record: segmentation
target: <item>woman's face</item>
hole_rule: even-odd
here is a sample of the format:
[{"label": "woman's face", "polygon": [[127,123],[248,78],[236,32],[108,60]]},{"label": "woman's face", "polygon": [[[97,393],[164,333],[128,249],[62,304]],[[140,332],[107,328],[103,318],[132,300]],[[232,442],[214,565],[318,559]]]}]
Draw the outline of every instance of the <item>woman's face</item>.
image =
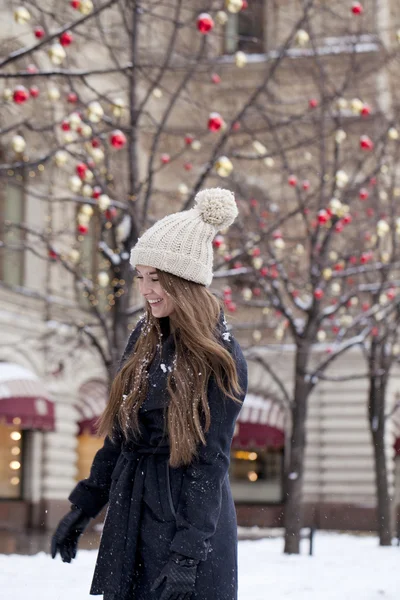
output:
[{"label": "woman's face", "polygon": [[158,275],[155,268],[146,266],[138,265],[136,268],[139,285],[139,290],[142,295],[150,306],[153,316],[159,318],[170,316],[174,310],[174,302],[161,286],[158,279]]}]

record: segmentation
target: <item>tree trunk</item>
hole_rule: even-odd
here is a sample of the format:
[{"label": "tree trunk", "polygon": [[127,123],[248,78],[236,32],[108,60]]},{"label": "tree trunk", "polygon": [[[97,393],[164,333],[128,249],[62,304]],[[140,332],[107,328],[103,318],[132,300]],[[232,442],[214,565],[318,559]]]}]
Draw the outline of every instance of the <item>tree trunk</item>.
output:
[{"label": "tree trunk", "polygon": [[299,347],[296,354],[294,399],[292,411],[292,429],[289,461],[285,475],[285,493],[286,497],[285,508],[285,543],[284,552],[288,554],[300,554],[300,536],[303,518],[303,491],[304,459],[306,440],[306,427],[307,403],[311,385],[305,381],[305,373],[308,360],[309,348]]},{"label": "tree trunk", "polygon": [[390,546],[392,542],[392,535],[393,531],[391,506],[392,502],[389,491],[389,485],[386,454],[385,449],[385,408],[386,380],[385,375],[375,375],[371,372],[370,380],[369,401],[369,418],[373,444],[376,487],[377,515],[377,524],[380,546]]}]

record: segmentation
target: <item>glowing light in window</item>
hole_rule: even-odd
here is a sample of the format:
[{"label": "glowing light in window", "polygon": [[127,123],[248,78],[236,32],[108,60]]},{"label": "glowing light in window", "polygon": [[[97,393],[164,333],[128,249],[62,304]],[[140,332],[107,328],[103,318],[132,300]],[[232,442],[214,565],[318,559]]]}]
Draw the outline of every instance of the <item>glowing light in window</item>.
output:
[{"label": "glowing light in window", "polygon": [[13,424],[16,425],[20,425],[21,423],[21,419],[19,417],[15,417],[14,419],[13,417]]},{"label": "glowing light in window", "polygon": [[13,431],[12,433],[11,431],[10,437],[12,440],[17,441],[21,439],[21,433],[17,431]]},{"label": "glowing light in window", "polygon": [[254,471],[250,471],[247,473],[248,479],[252,482],[253,482],[257,481],[258,477],[258,474]]},{"label": "glowing light in window", "polygon": [[12,470],[17,470],[21,468],[21,463],[18,461],[11,461],[9,465]]},{"label": "glowing light in window", "polygon": [[14,456],[16,456],[20,454],[21,453],[21,449],[19,447],[15,446],[11,448],[11,454]]},{"label": "glowing light in window", "polygon": [[258,455],[257,454],[256,452],[250,452],[248,458],[249,460],[253,461],[257,460]]},{"label": "glowing light in window", "polygon": [[17,486],[20,482],[20,478],[18,477],[12,477],[10,481],[11,485]]}]

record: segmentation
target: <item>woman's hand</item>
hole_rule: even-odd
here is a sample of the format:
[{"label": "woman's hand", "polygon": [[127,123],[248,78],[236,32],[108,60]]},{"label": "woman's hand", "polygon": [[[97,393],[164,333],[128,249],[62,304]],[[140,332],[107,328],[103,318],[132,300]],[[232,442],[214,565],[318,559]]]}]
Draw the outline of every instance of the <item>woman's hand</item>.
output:
[{"label": "woman's hand", "polygon": [[53,559],[55,558],[58,552],[59,552],[63,562],[67,562],[70,563],[72,558],[76,556],[78,540],[90,521],[90,517],[85,514],[83,510],[73,504],[70,512],[61,519],[52,538],[51,545],[51,554]]},{"label": "woman's hand", "polygon": [[196,578],[199,561],[173,552],[168,562],[152,586],[151,591],[154,591],[163,584],[163,590],[159,600],[190,600],[191,596],[195,589]]}]

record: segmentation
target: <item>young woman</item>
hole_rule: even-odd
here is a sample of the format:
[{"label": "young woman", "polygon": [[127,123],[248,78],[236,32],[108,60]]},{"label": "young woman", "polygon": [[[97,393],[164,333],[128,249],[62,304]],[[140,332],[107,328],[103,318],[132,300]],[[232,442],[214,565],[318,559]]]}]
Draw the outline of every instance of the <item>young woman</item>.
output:
[{"label": "young woman", "polygon": [[247,368],[239,345],[227,330],[226,322],[218,301],[207,289],[212,279],[212,241],[217,231],[228,226],[236,218],[237,210],[232,192],[216,188],[199,192],[195,208],[166,217],[146,231],[132,251],[131,262],[136,269],[140,291],[146,303],[145,314],[132,333],[110,392],[110,398],[99,424],[99,433],[105,436],[104,445],[95,456],[89,477],[78,483],[70,495],[71,510],[60,522],[52,540],[52,557],[59,552],[64,563],[76,556],[78,538],[90,521],[109,503],[90,594],[103,594],[105,600],[237,600],[237,535],[236,516],[228,479],[230,448],[236,420],[247,388]]}]

